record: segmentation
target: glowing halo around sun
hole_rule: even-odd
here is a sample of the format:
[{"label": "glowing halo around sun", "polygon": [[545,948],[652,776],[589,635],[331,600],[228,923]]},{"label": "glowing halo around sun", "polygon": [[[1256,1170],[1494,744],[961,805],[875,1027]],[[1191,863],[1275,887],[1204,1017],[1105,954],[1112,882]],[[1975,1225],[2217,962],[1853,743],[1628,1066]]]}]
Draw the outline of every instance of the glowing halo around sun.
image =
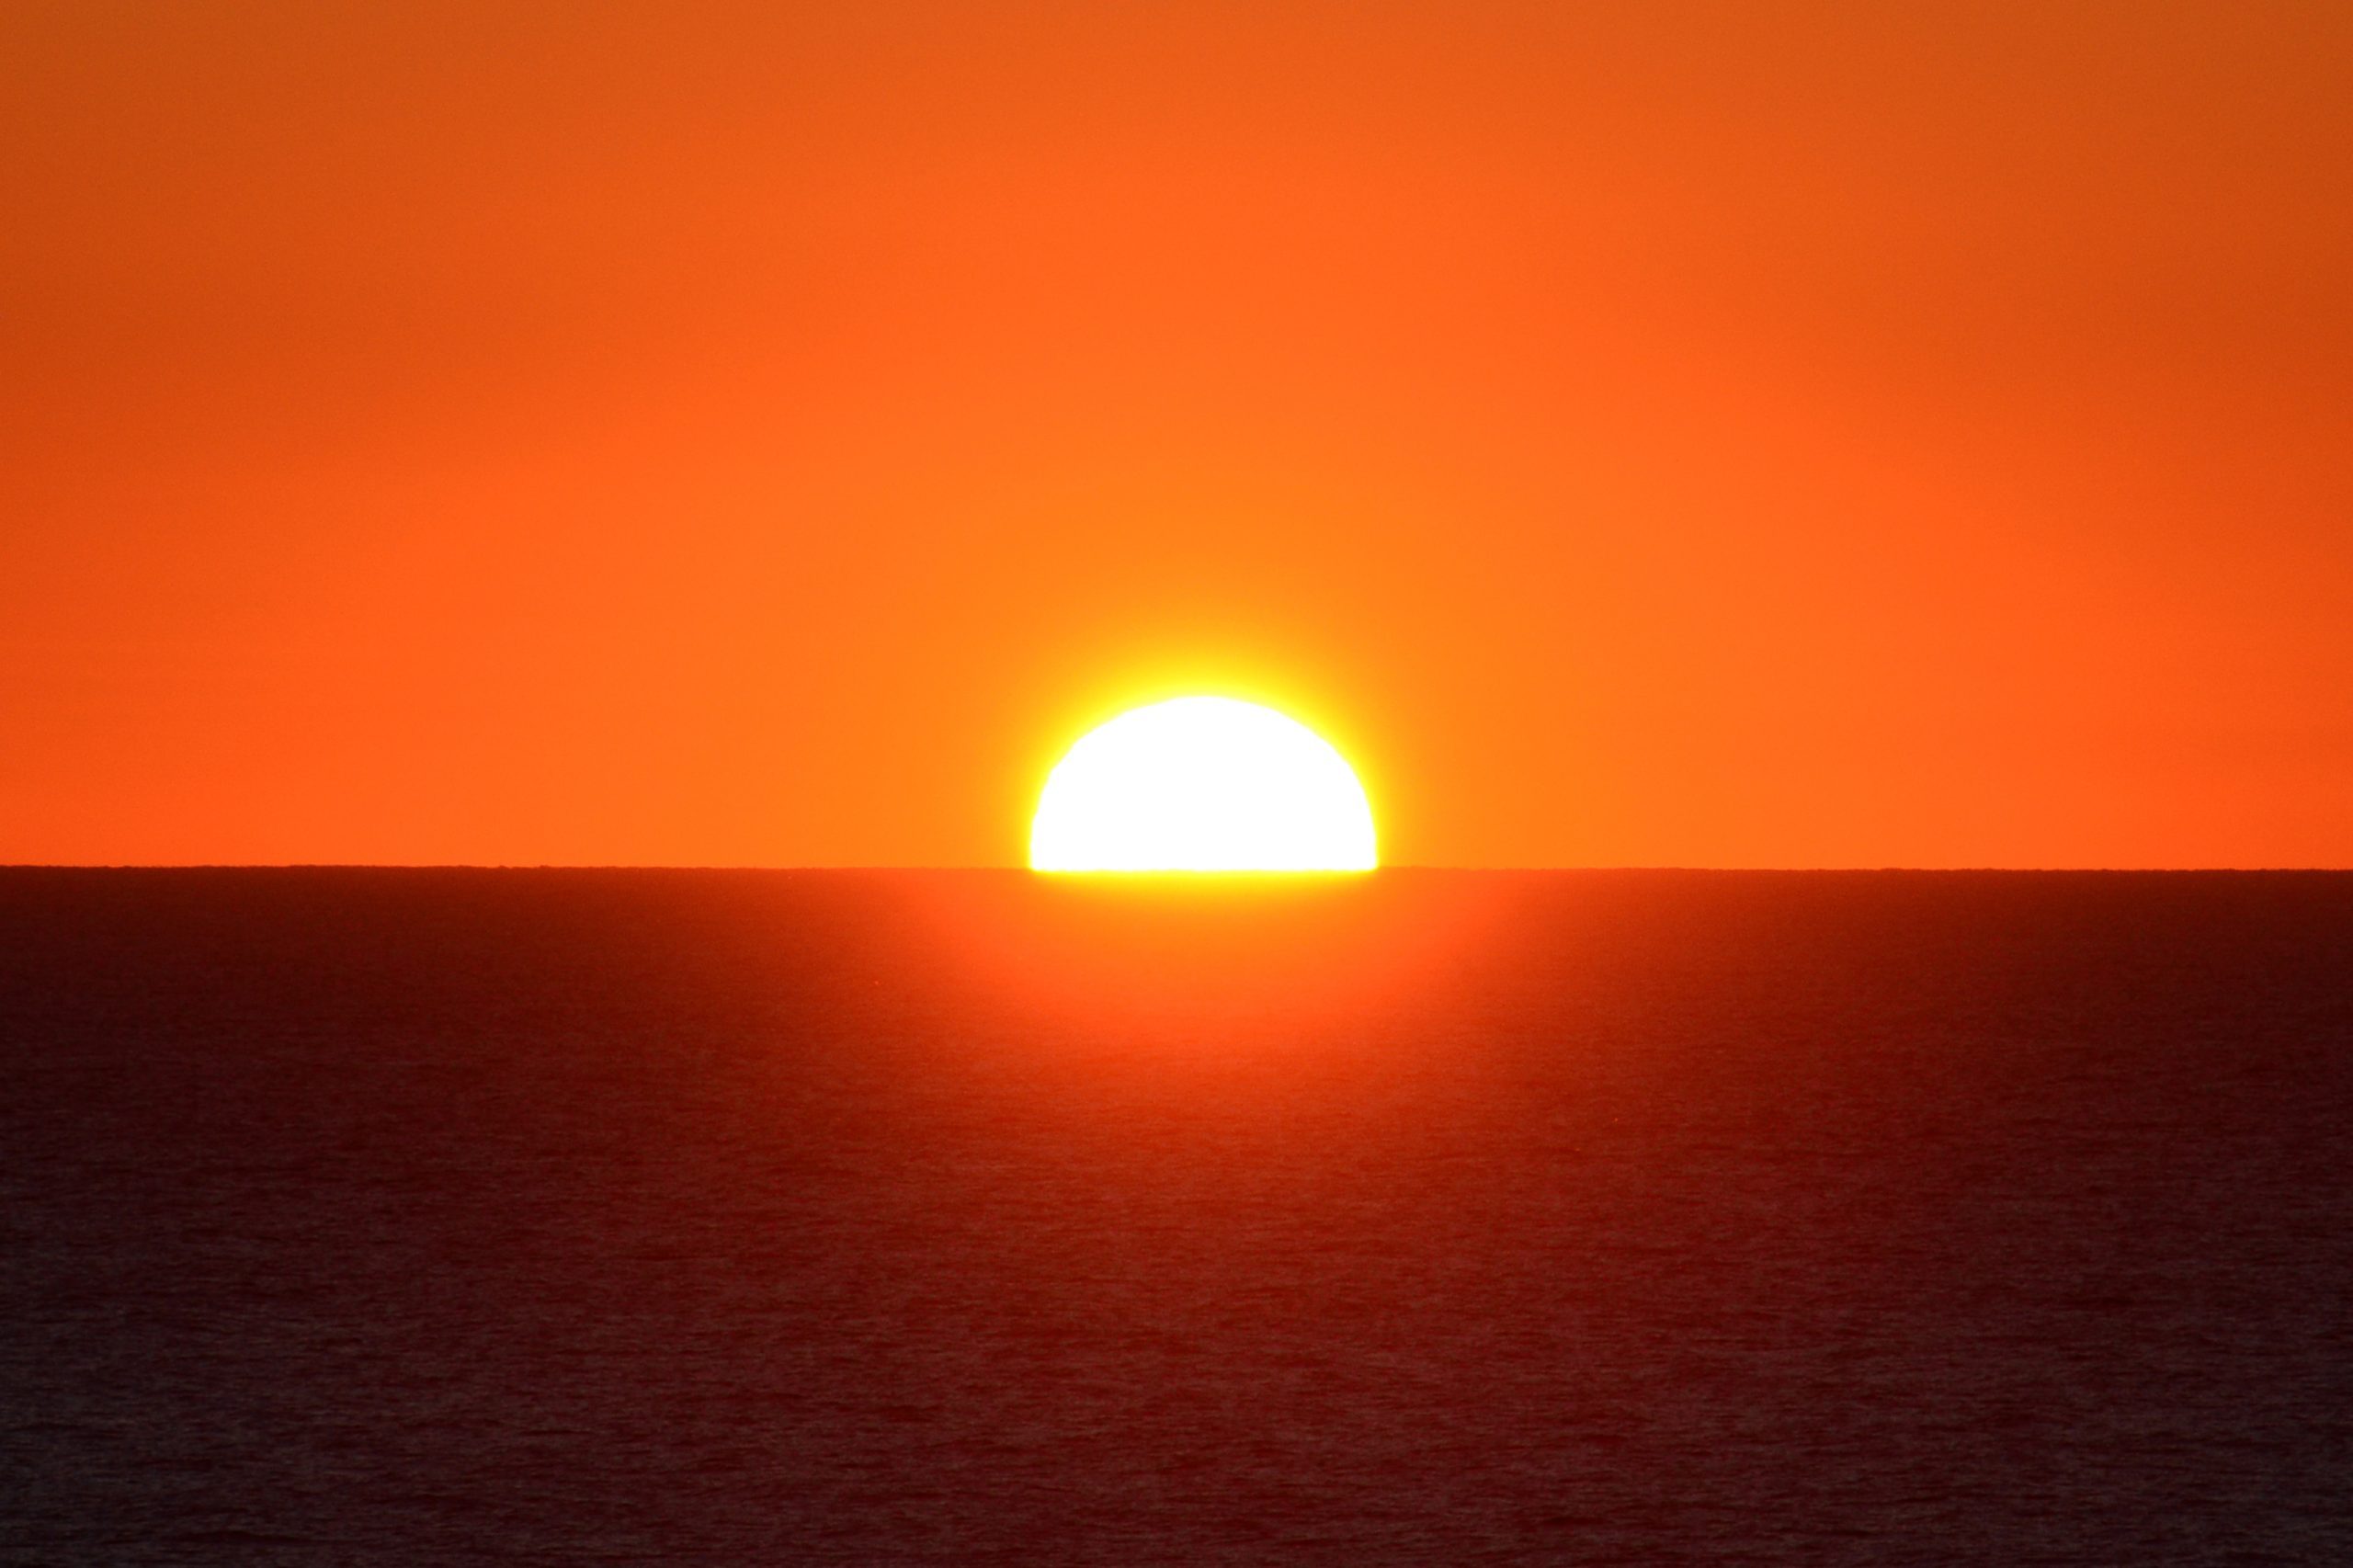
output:
[{"label": "glowing halo around sun", "polygon": [[1096,728],[1073,745],[1047,778],[1032,824],[1029,860],[1038,871],[1358,871],[1377,866],[1376,836],[1369,801],[1353,770],[1337,751],[1304,725],[1267,707],[1222,697],[1185,697],[1134,709]]}]

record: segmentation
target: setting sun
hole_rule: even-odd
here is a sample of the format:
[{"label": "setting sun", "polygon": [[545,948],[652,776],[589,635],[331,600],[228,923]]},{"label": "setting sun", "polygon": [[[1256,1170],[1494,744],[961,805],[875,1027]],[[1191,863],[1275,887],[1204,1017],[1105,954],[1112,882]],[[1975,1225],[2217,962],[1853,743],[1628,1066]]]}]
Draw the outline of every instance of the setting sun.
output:
[{"label": "setting sun", "polygon": [[1224,698],[1189,696],[1133,710],[1095,729],[1071,748],[1049,777],[1033,819],[1029,864],[1042,871],[1341,871],[1370,869],[1378,863],[1370,803],[1351,767],[1335,748],[1302,724],[1267,707]]}]

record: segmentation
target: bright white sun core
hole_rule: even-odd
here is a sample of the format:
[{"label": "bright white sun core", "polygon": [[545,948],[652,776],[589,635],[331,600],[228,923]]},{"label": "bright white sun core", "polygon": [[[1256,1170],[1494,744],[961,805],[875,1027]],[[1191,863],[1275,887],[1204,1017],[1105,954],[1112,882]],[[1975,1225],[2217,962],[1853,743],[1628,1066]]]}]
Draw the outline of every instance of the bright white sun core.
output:
[{"label": "bright white sun core", "polygon": [[1304,725],[1266,706],[1223,698],[1189,696],[1139,708],[1102,724],[1074,744],[1048,777],[1031,827],[1029,865],[1040,871],[1344,871],[1371,869],[1378,862],[1370,803],[1352,769],[1337,751]]}]

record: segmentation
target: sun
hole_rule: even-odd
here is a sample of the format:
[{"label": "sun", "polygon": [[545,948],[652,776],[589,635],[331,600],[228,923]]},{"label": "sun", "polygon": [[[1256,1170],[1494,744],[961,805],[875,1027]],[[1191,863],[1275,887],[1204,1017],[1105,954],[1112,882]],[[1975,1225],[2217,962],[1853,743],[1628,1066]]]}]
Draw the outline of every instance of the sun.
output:
[{"label": "sun", "polygon": [[1353,871],[1377,865],[1376,834],[1367,797],[1353,770],[1336,750],[1305,726],[1271,708],[1223,697],[1184,697],[1132,710],[1094,729],[1074,745],[1049,775],[1032,823],[1029,860],[1040,871]]}]

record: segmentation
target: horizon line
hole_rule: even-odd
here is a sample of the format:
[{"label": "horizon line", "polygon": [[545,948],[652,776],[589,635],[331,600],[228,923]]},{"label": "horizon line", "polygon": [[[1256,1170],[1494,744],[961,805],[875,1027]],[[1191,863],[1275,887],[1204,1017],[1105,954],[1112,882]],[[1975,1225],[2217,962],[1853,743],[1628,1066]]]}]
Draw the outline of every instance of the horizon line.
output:
[{"label": "horizon line", "polygon": [[1017,874],[1058,878],[1091,876],[1252,877],[1318,876],[1352,878],[1384,871],[1481,875],[1581,874],[1861,875],[2094,874],[2135,875],[2257,874],[2353,874],[2353,866],[2296,865],[1822,865],[1719,866],[1697,864],[1465,865],[1400,863],[1353,870],[1296,871],[1223,870],[1049,871],[1011,864],[811,864],[606,862],[323,861],[123,861],[0,862],[0,873],[32,871],[621,871],[773,874]]}]

